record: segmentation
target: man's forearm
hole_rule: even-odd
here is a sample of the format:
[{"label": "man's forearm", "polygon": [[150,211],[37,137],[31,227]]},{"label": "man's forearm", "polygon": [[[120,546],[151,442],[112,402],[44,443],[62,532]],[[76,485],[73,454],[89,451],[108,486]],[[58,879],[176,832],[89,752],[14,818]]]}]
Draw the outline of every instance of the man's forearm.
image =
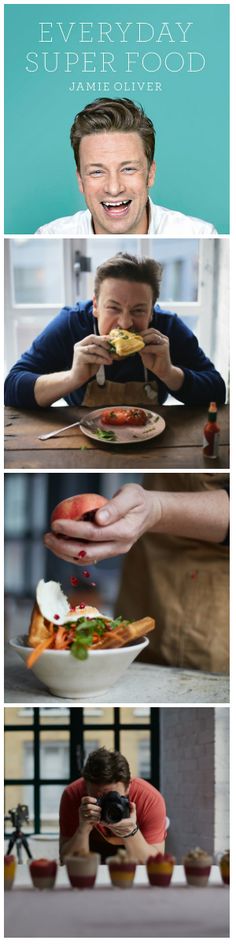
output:
[{"label": "man's forearm", "polygon": [[161,515],[158,510],[158,519],[151,530],[159,533],[168,534],[217,543],[223,542],[227,534],[229,523],[229,502],[227,492],[223,489],[200,492],[153,492],[153,501],[161,504]]},{"label": "man's forearm", "polygon": [[72,837],[67,840],[60,837],[60,856],[62,864],[66,856],[72,855],[76,853],[83,854],[88,854],[90,850],[89,849],[89,832],[82,829],[79,826],[78,828]]},{"label": "man's forearm", "polygon": [[173,365],[172,364],[170,370],[163,380],[165,384],[170,391],[174,393],[176,391],[180,390],[183,384],[184,380],[184,373],[182,369]]},{"label": "man's forearm", "polygon": [[134,857],[141,864],[145,864],[147,860],[150,856],[154,855],[158,852],[164,853],[165,848],[165,844],[164,839],[162,842],[155,844],[149,844],[145,839],[140,830],[138,830],[136,834],[132,837],[123,840],[126,849],[130,856]]},{"label": "man's forearm", "polygon": [[72,375],[70,370],[68,371],[63,371],[41,376],[37,378],[34,389],[35,399],[39,407],[45,407],[49,406],[54,402],[62,397],[65,397],[76,389],[83,385],[86,381],[84,376],[81,376],[80,381],[76,382]]}]

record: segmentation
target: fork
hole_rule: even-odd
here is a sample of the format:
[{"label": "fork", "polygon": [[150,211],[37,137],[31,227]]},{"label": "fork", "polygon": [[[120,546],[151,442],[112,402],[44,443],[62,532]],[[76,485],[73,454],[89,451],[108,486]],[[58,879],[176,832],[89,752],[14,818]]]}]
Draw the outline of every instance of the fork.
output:
[{"label": "fork", "polygon": [[52,432],[38,436],[38,439],[45,441],[58,435],[63,432],[68,430],[76,426],[82,426],[92,428],[93,426],[93,421],[85,420],[87,419],[81,419],[81,420],[69,425],[59,429],[55,430]]}]

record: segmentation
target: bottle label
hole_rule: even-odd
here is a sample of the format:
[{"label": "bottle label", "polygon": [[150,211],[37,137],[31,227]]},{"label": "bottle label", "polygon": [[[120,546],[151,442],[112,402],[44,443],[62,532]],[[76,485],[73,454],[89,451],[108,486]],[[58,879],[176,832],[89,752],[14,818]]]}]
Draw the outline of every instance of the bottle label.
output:
[{"label": "bottle label", "polygon": [[205,455],[212,458],[218,458],[219,450],[219,442],[220,436],[219,432],[215,432],[210,438],[210,442],[206,437],[204,433],[203,438],[203,451],[204,455]]}]

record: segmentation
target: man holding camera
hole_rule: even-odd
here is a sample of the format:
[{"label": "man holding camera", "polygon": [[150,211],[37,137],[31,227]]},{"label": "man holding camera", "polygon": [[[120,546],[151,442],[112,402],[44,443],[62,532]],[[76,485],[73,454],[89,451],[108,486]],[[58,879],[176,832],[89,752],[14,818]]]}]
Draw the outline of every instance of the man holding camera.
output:
[{"label": "man holding camera", "polygon": [[105,748],[101,748],[89,754],[83,770],[83,776],[68,786],[63,793],[60,805],[60,857],[63,864],[66,855],[83,854],[99,852],[103,863],[112,852],[112,847],[122,847],[140,863],[145,863],[148,857],[164,850],[166,831],[166,811],[164,799],[156,788],[146,781],[139,778],[131,778],[129,764],[125,757],[119,751],[109,751]]}]

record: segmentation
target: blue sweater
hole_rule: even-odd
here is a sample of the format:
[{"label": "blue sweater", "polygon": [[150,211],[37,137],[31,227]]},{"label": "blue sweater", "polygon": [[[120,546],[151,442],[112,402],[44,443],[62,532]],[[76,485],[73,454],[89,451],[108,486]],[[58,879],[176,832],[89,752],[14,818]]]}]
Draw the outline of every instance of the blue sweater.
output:
[{"label": "blue sweater", "polygon": [[[5,404],[17,408],[38,409],[34,394],[34,388],[37,378],[42,375],[71,369],[74,344],[94,332],[94,325],[92,301],[85,303],[77,303],[73,309],[66,307],[52,320],[35,340],[29,350],[25,352],[11,369],[5,381]],[[178,316],[162,309],[156,304],[153,313],[152,326],[169,338],[171,362],[182,369],[184,373],[184,381],[180,390],[174,392],[175,398],[186,405],[207,406],[212,399],[219,405],[225,402],[225,385],[223,379],[201,349],[195,336],[184,324]],[[118,361],[114,361],[111,366],[105,368],[106,378],[119,383],[133,380],[144,381],[144,368],[139,354]],[[86,388],[85,384],[66,398],[67,403],[71,405],[81,405]],[[157,382],[159,403],[164,403],[169,392],[168,388],[149,371],[148,378]]]}]

